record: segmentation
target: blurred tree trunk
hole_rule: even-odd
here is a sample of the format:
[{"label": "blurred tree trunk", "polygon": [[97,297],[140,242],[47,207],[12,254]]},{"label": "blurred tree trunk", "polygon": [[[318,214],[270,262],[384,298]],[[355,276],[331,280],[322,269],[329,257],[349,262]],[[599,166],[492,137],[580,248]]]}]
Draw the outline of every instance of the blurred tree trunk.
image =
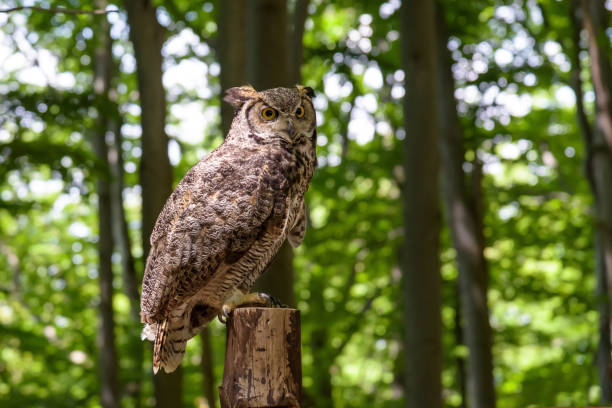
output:
[{"label": "blurred tree trunk", "polygon": [[[314,368],[316,375],[312,376],[312,384],[309,389],[312,405],[318,408],[331,408],[334,406],[332,397],[333,391],[332,386],[330,366],[338,355],[334,353],[330,343],[329,326],[326,322],[330,319],[323,315],[318,320],[315,324],[310,333],[309,345],[311,350],[313,361],[315,361]],[[326,302],[323,295],[327,281],[319,278],[315,279],[311,279],[309,288],[311,296],[308,301],[313,304],[322,305]]]},{"label": "blurred tree trunk", "polygon": [[[165,132],[166,108],[165,94],[162,83],[162,60],[161,51],[164,40],[164,29],[157,20],[155,7],[149,0],[125,0],[125,7],[127,11],[130,28],[130,38],[133,43],[136,61],[139,95],[141,110],[142,144],[142,155],[140,167],[140,180],[142,188],[142,204],[143,208],[142,231],[143,259],[147,257],[150,247],[149,238],[158,215],[172,190],[172,170],[168,156],[168,138]],[[182,371],[180,366],[175,372],[168,374],[162,371],[153,377],[156,407],[174,407],[181,406],[182,392]]]},{"label": "blurred tree trunk", "polygon": [[[98,241],[101,327],[98,336],[101,395],[100,399],[102,407],[109,408],[120,407],[120,397],[118,377],[118,357],[115,342],[113,302],[113,282],[112,259],[113,245],[110,183],[108,174],[99,177],[97,184],[99,237]],[[111,39],[109,32],[109,24],[104,16],[99,18],[96,33],[96,45],[94,53],[94,82],[93,86],[98,110],[98,114],[93,143],[96,155],[101,163],[108,165],[108,152],[105,138],[109,120],[106,108],[109,104],[108,97],[112,65]],[[106,8],[106,2],[102,0],[96,0],[96,6],[102,9]]]},{"label": "blurred tree trunk", "polygon": [[403,160],[405,177],[403,188],[404,226],[404,240],[401,247],[404,309],[404,328],[405,382],[404,395],[407,407],[423,407],[434,408],[442,406],[441,372],[442,367],[441,322],[441,281],[439,259],[439,240],[440,224],[438,183],[439,165],[439,145],[436,121],[436,82],[437,76],[434,1],[402,1],[400,12],[402,65],[405,72],[404,121],[407,134],[404,143],[404,156]]},{"label": "blurred tree trunk", "polygon": [[[605,32],[609,25],[610,20],[609,15],[604,6],[604,2],[600,0],[589,0],[588,7],[584,7],[584,25],[589,35],[589,53],[591,57],[591,75],[596,97],[595,126],[592,134],[591,159],[593,163],[593,175],[596,192],[597,223],[601,253],[599,260],[606,272],[608,296],[612,293],[612,71],[609,60],[610,52],[610,45]],[[612,316],[612,303],[609,302],[610,312]],[[586,6],[587,0],[582,2]],[[610,371],[612,366],[608,366]]]},{"label": "blurred tree trunk", "polygon": [[247,58],[247,74],[249,80],[256,89],[265,89],[283,86],[292,86],[291,81],[290,66],[288,17],[287,2],[283,0],[249,0],[248,7],[249,23],[247,31],[248,37]]},{"label": "blurred tree trunk", "polygon": [[201,366],[203,378],[202,384],[205,397],[209,407],[213,408],[217,406],[217,395],[218,395],[214,373],[214,361],[213,356],[214,354],[211,339],[210,329],[208,326],[200,333],[201,345]]},{"label": "blurred tree trunk", "polygon": [[[139,291],[140,279],[137,274],[132,253],[132,246],[125,211],[123,205],[124,175],[122,153],[122,138],[119,112],[115,111],[115,117],[109,124],[109,132],[114,138],[108,145],[108,160],[113,178],[111,185],[111,190],[113,233],[114,241],[121,254],[123,282],[124,291],[130,302],[130,314],[132,321],[129,349],[135,368],[128,377],[129,381],[125,386],[125,391],[133,398],[135,407],[140,407],[140,402],[143,372],[144,350],[143,343],[140,339],[141,324],[140,319]],[[115,100],[112,105],[116,107]]]},{"label": "blurred tree trunk", "polygon": [[292,33],[289,46],[290,52],[291,76],[291,81],[293,85],[297,84],[301,84],[301,68],[303,57],[303,37],[305,29],[305,23],[308,16],[308,9],[310,2],[309,0],[296,0],[293,15]]},{"label": "blurred tree trunk", "polygon": [[[610,43],[605,31],[610,27],[610,14],[606,9],[604,0],[582,0],[584,20],[584,26],[588,34],[589,53],[591,58],[591,66],[592,80],[596,95],[596,99],[595,103],[596,109],[596,132],[601,139],[601,143],[605,146],[607,145],[608,153],[612,155],[612,70],[610,64]],[[606,260],[608,266],[612,265],[612,263],[612,259]]]},{"label": "blurred tree trunk", "polygon": [[123,168],[124,164],[122,156],[122,144],[123,140],[121,132],[121,126],[119,120],[114,120],[110,122],[109,130],[113,137],[112,143],[108,145],[109,154],[108,159],[113,179],[111,187],[114,240],[121,254],[124,288],[125,293],[129,300],[130,304],[130,316],[140,325],[140,307],[139,302],[140,298],[138,288],[140,284],[140,279],[137,273],[131,248],[132,246],[128,226],[126,214],[123,206],[124,172]]},{"label": "blurred tree trunk", "polygon": [[[296,85],[291,83],[291,69],[289,47],[288,17],[287,2],[283,0],[249,0],[248,7],[249,22],[247,30],[247,74],[248,80],[256,89],[261,90],[270,88]],[[258,290],[265,292],[277,297],[283,302],[291,306],[295,306],[293,256],[293,250],[286,241],[282,246],[269,268],[258,280],[255,286]]]},{"label": "blurred tree trunk", "polygon": [[[223,97],[225,91],[230,88],[247,84],[247,0],[235,0],[231,1],[221,1],[219,5],[219,23],[218,27],[219,39],[218,51],[221,68],[220,79],[222,92],[221,97]],[[221,106],[223,135],[226,135],[229,130],[233,116],[233,107],[222,101]]]},{"label": "blurred tree trunk", "polygon": [[438,61],[438,91],[437,95],[443,178],[443,191],[452,240],[457,253],[459,293],[463,315],[463,338],[469,350],[467,362],[468,407],[473,408],[494,408],[496,404],[493,373],[491,332],[487,299],[488,279],[488,270],[484,252],[484,241],[478,227],[482,224],[478,219],[480,215],[474,205],[480,199],[476,197],[470,200],[470,194],[466,184],[466,176],[463,169],[464,155],[461,126],[458,117],[454,95],[455,87],[451,67],[451,57],[447,47],[448,36],[443,11],[438,7],[437,19]]},{"label": "blurred tree trunk", "polygon": [[[609,14],[605,9],[603,1],[593,0],[584,0],[580,3],[573,1],[570,10],[573,27],[573,43],[574,49],[571,54],[572,70],[571,85],[576,95],[578,122],[586,145],[586,172],[595,200],[595,259],[600,336],[596,358],[601,389],[601,403],[612,403],[612,387],[611,332],[612,304],[609,297],[612,292],[612,107],[611,103],[612,85],[612,73],[609,60],[610,47],[605,32],[609,22]],[[595,107],[595,127],[591,127],[584,109],[582,87],[580,76],[581,68],[579,53],[580,29],[583,25],[588,35],[588,45],[591,62],[591,74],[596,96]]]},{"label": "blurred tree trunk", "polygon": [[[135,408],[141,407],[141,393],[143,374],[144,347],[140,337],[142,326],[140,319],[140,297],[139,293],[140,279],[136,270],[126,213],[123,205],[124,173],[123,149],[122,147],[123,139],[121,131],[122,119],[119,112],[116,98],[118,93],[115,87],[112,87],[113,78],[117,75],[118,69],[117,62],[111,59],[110,73],[111,87],[108,94],[110,102],[108,108],[112,113],[109,117],[106,141],[108,150],[108,162],[112,178],[110,186],[111,206],[113,238],[115,246],[121,254],[121,266],[124,292],[130,302],[130,315],[132,319],[131,332],[129,344],[130,355],[133,359],[134,369],[131,369],[123,391],[133,399]],[[109,51],[112,58],[112,43],[109,43]]]},{"label": "blurred tree trunk", "polygon": [[[457,380],[461,401],[459,408],[467,408],[467,392],[465,366],[465,358],[461,355],[457,353],[455,358],[456,364],[456,372]],[[455,346],[462,346],[465,344],[463,336],[463,324],[461,308],[461,303],[459,299],[460,288],[458,282],[455,286],[455,297],[456,301],[455,308],[454,330],[453,332],[455,340]]]}]

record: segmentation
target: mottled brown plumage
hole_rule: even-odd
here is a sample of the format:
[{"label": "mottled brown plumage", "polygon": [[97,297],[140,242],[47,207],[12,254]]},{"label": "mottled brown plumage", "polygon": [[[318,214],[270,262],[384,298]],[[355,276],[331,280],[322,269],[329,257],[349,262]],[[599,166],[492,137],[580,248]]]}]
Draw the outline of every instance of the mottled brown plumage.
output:
[{"label": "mottled brown plumage", "polygon": [[151,236],[151,248],[147,262],[142,288],[141,313],[144,324],[143,337],[154,341],[154,372],[162,366],[167,373],[175,370],[182,360],[186,343],[220,312],[223,304],[240,293],[246,293],[267,267],[286,238],[295,247],[301,243],[305,229],[305,213],[304,196],[316,165],[316,128],[315,113],[311,99],[314,95],[311,88],[298,86],[294,88],[276,88],[258,92],[250,87],[230,88],[223,99],[232,104],[236,112],[231,128],[223,144],[196,164],[186,175],[169,198],[159,216]]}]

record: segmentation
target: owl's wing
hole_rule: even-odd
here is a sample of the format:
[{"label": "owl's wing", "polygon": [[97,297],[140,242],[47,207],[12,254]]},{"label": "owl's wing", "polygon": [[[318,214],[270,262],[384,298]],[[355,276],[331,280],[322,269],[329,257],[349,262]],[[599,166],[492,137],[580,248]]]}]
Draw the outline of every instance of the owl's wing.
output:
[{"label": "owl's wing", "polygon": [[217,151],[201,161],[189,171],[168,200],[158,219],[151,238],[152,245],[144,276],[141,305],[143,321],[159,321],[168,307],[179,305],[206,284],[217,271],[239,259],[250,247],[263,230],[266,220],[280,209],[276,198],[288,185],[284,176],[262,157],[253,152],[225,155]]},{"label": "owl's wing", "polygon": [[303,198],[300,207],[299,212],[293,225],[289,232],[287,238],[292,247],[295,248],[299,246],[303,240],[305,233],[307,221],[306,216],[306,211],[305,202]]}]

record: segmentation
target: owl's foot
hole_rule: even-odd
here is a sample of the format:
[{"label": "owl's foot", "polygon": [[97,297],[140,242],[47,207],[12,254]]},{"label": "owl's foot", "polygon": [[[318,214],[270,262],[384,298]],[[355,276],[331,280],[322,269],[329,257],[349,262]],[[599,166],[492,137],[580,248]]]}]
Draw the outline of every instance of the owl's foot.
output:
[{"label": "owl's foot", "polygon": [[224,303],[221,309],[221,312],[218,316],[219,321],[224,324],[226,323],[231,312],[235,309],[241,307],[251,307],[255,306],[268,307],[288,307],[281,303],[280,300],[267,294],[255,292],[255,293],[242,294],[241,296],[232,296]]},{"label": "owl's foot", "polygon": [[[253,293],[249,295],[255,295],[259,296],[259,297],[267,300],[268,301],[264,304],[260,304],[260,306],[271,307],[286,308],[289,306],[284,304],[279,299],[275,297],[262,292],[258,292],[260,293]],[[251,305],[245,305],[243,304],[239,306],[242,307],[246,307]]]}]

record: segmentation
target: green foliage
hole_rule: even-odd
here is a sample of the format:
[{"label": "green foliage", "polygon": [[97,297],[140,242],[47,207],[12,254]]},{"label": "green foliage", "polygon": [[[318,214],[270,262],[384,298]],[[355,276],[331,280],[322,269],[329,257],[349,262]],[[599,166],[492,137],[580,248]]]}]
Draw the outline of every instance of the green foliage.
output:
[{"label": "green foliage", "polygon": [[[465,167],[468,179],[482,162],[486,249],[490,275],[489,299],[494,337],[494,371],[499,407],[542,405],[585,405],[597,403],[599,392],[594,364],[598,317],[595,311],[592,200],[583,172],[584,148],[575,119],[574,104],[568,100],[569,56],[572,50],[568,2],[447,1],[441,2],[449,26],[460,117],[465,139]],[[123,130],[122,156],[126,173],[124,199],[138,269],[142,271],[140,234],[140,200],[137,171],[141,155],[137,82],[124,11],[103,16],[50,14],[28,10],[0,16],[0,56],[8,61],[0,77],[0,406],[99,406],[96,338],[98,319],[96,180],[111,173],[96,161],[88,140],[101,111],[116,118]],[[397,1],[377,2],[312,0],[304,38],[303,83],[317,89],[319,165],[308,194],[309,228],[303,246],[296,251],[296,293],[302,314],[303,366],[306,400],[318,407],[403,407],[401,388],[403,372],[401,347],[402,323],[398,248],[402,238],[401,186],[402,139],[412,130],[404,128],[401,101],[403,95]],[[218,2],[190,1],[157,2],[159,19],[167,29],[165,60],[169,134],[176,182],[198,159],[222,142],[219,127],[219,89],[216,28]],[[443,387],[446,407],[461,406],[457,358],[468,354],[454,336],[457,298],[455,255],[446,229],[442,236],[444,355]],[[152,404],[148,353],[145,367],[136,367],[130,344],[137,329],[130,320],[128,299],[122,291],[120,254],[115,253],[115,308],[118,346],[125,406],[133,406],[131,384],[143,377],[142,403]],[[108,106],[92,98],[94,31],[96,18],[108,18],[112,26],[116,97]],[[192,406],[202,398],[199,338],[189,344],[184,373],[185,406]],[[225,328],[216,323],[212,325],[216,377],[221,379]],[[200,69],[202,84],[183,83],[170,73]],[[78,1],[47,1],[44,7],[91,7]],[[587,111],[592,112],[592,101],[587,91]],[[189,114],[205,119],[189,123]]]}]

